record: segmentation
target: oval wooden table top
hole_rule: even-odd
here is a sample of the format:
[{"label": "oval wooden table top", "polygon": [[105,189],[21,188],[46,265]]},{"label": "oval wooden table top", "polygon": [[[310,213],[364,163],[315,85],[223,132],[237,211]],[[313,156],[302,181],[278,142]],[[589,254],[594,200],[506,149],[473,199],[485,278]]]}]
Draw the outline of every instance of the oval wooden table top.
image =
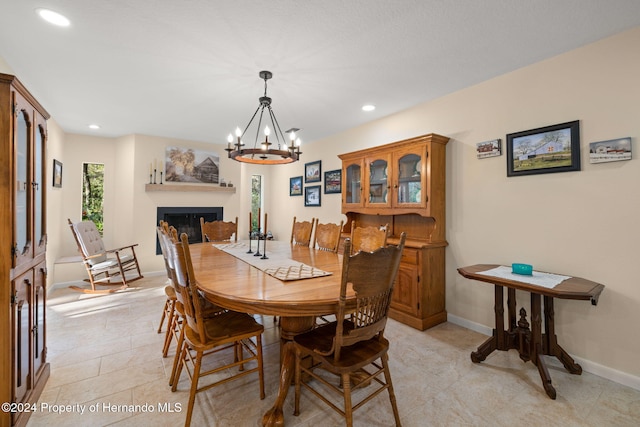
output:
[{"label": "oval wooden table top", "polygon": [[[267,257],[285,257],[334,274],[327,276],[290,281],[282,281],[215,247],[210,243],[201,243],[189,245],[198,287],[210,301],[226,308],[247,313],[295,317],[300,316],[318,316],[335,312],[338,304],[342,264],[342,255],[295,245],[281,241],[268,241],[266,245]],[[252,248],[255,253],[255,240]]]}]

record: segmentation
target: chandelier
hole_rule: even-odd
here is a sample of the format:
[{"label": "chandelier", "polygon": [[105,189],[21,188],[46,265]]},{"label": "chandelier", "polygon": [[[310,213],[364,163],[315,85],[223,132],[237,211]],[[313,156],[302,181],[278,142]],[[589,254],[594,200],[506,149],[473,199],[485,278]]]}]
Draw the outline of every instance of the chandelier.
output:
[{"label": "chandelier", "polygon": [[[289,135],[290,145],[287,145],[284,135],[279,125],[271,106],[272,99],[267,96],[267,80],[271,79],[273,75],[270,71],[261,71],[258,76],[264,80],[264,96],[259,98],[259,105],[243,132],[237,127],[235,133],[236,139],[235,144],[233,135],[229,133],[227,147],[228,157],[240,162],[255,164],[284,164],[298,161],[302,153],[300,149],[300,139],[294,133],[300,129],[292,128],[286,131]],[[253,148],[245,148],[243,138],[249,129],[257,115],[258,120],[255,139]],[[263,120],[268,124],[270,120],[271,127],[266,124],[263,131],[264,141],[259,141],[265,109],[269,116]],[[275,136],[275,144],[269,140],[272,128]]]}]

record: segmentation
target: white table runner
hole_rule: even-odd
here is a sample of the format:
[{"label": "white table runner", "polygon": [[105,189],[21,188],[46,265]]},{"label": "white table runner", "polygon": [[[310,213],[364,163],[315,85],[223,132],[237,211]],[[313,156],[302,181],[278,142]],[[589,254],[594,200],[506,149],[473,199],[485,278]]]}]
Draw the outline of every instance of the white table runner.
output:
[{"label": "white table runner", "polygon": [[500,266],[495,268],[477,273],[479,274],[511,280],[539,286],[550,289],[555,287],[563,281],[570,278],[570,276],[566,276],[543,272],[533,271],[531,276],[512,273],[511,267],[504,266]]},{"label": "white table runner", "polygon": [[333,273],[318,269],[285,257],[277,253],[270,253],[268,249],[271,242],[267,243],[267,260],[247,253],[249,246],[246,242],[236,242],[238,243],[218,244],[214,244],[213,246],[241,260],[271,276],[283,281],[289,281],[306,279],[331,275]]}]

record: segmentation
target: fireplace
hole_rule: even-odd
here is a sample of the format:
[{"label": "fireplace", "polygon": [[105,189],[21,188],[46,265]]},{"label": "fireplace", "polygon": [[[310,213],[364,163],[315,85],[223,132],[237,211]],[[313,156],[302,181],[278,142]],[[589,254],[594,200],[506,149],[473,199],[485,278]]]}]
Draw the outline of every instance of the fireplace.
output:
[{"label": "fireplace", "polygon": [[[202,242],[202,238],[200,226],[200,217],[203,217],[207,222],[219,220],[223,220],[223,207],[157,207],[157,217],[156,226],[162,220],[166,221],[169,225],[175,227],[179,235],[185,232],[189,237],[189,244]],[[158,240],[156,246],[156,254],[162,254]]]}]

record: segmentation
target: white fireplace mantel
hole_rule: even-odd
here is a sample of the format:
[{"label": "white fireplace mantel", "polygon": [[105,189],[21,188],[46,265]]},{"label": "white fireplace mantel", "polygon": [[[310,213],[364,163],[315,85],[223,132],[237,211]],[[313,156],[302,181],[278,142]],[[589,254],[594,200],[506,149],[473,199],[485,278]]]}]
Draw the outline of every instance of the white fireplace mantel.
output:
[{"label": "white fireplace mantel", "polygon": [[145,184],[145,192],[158,191],[175,191],[186,192],[211,192],[236,193],[236,187],[223,187],[216,185],[209,185],[187,184],[163,184]]}]

